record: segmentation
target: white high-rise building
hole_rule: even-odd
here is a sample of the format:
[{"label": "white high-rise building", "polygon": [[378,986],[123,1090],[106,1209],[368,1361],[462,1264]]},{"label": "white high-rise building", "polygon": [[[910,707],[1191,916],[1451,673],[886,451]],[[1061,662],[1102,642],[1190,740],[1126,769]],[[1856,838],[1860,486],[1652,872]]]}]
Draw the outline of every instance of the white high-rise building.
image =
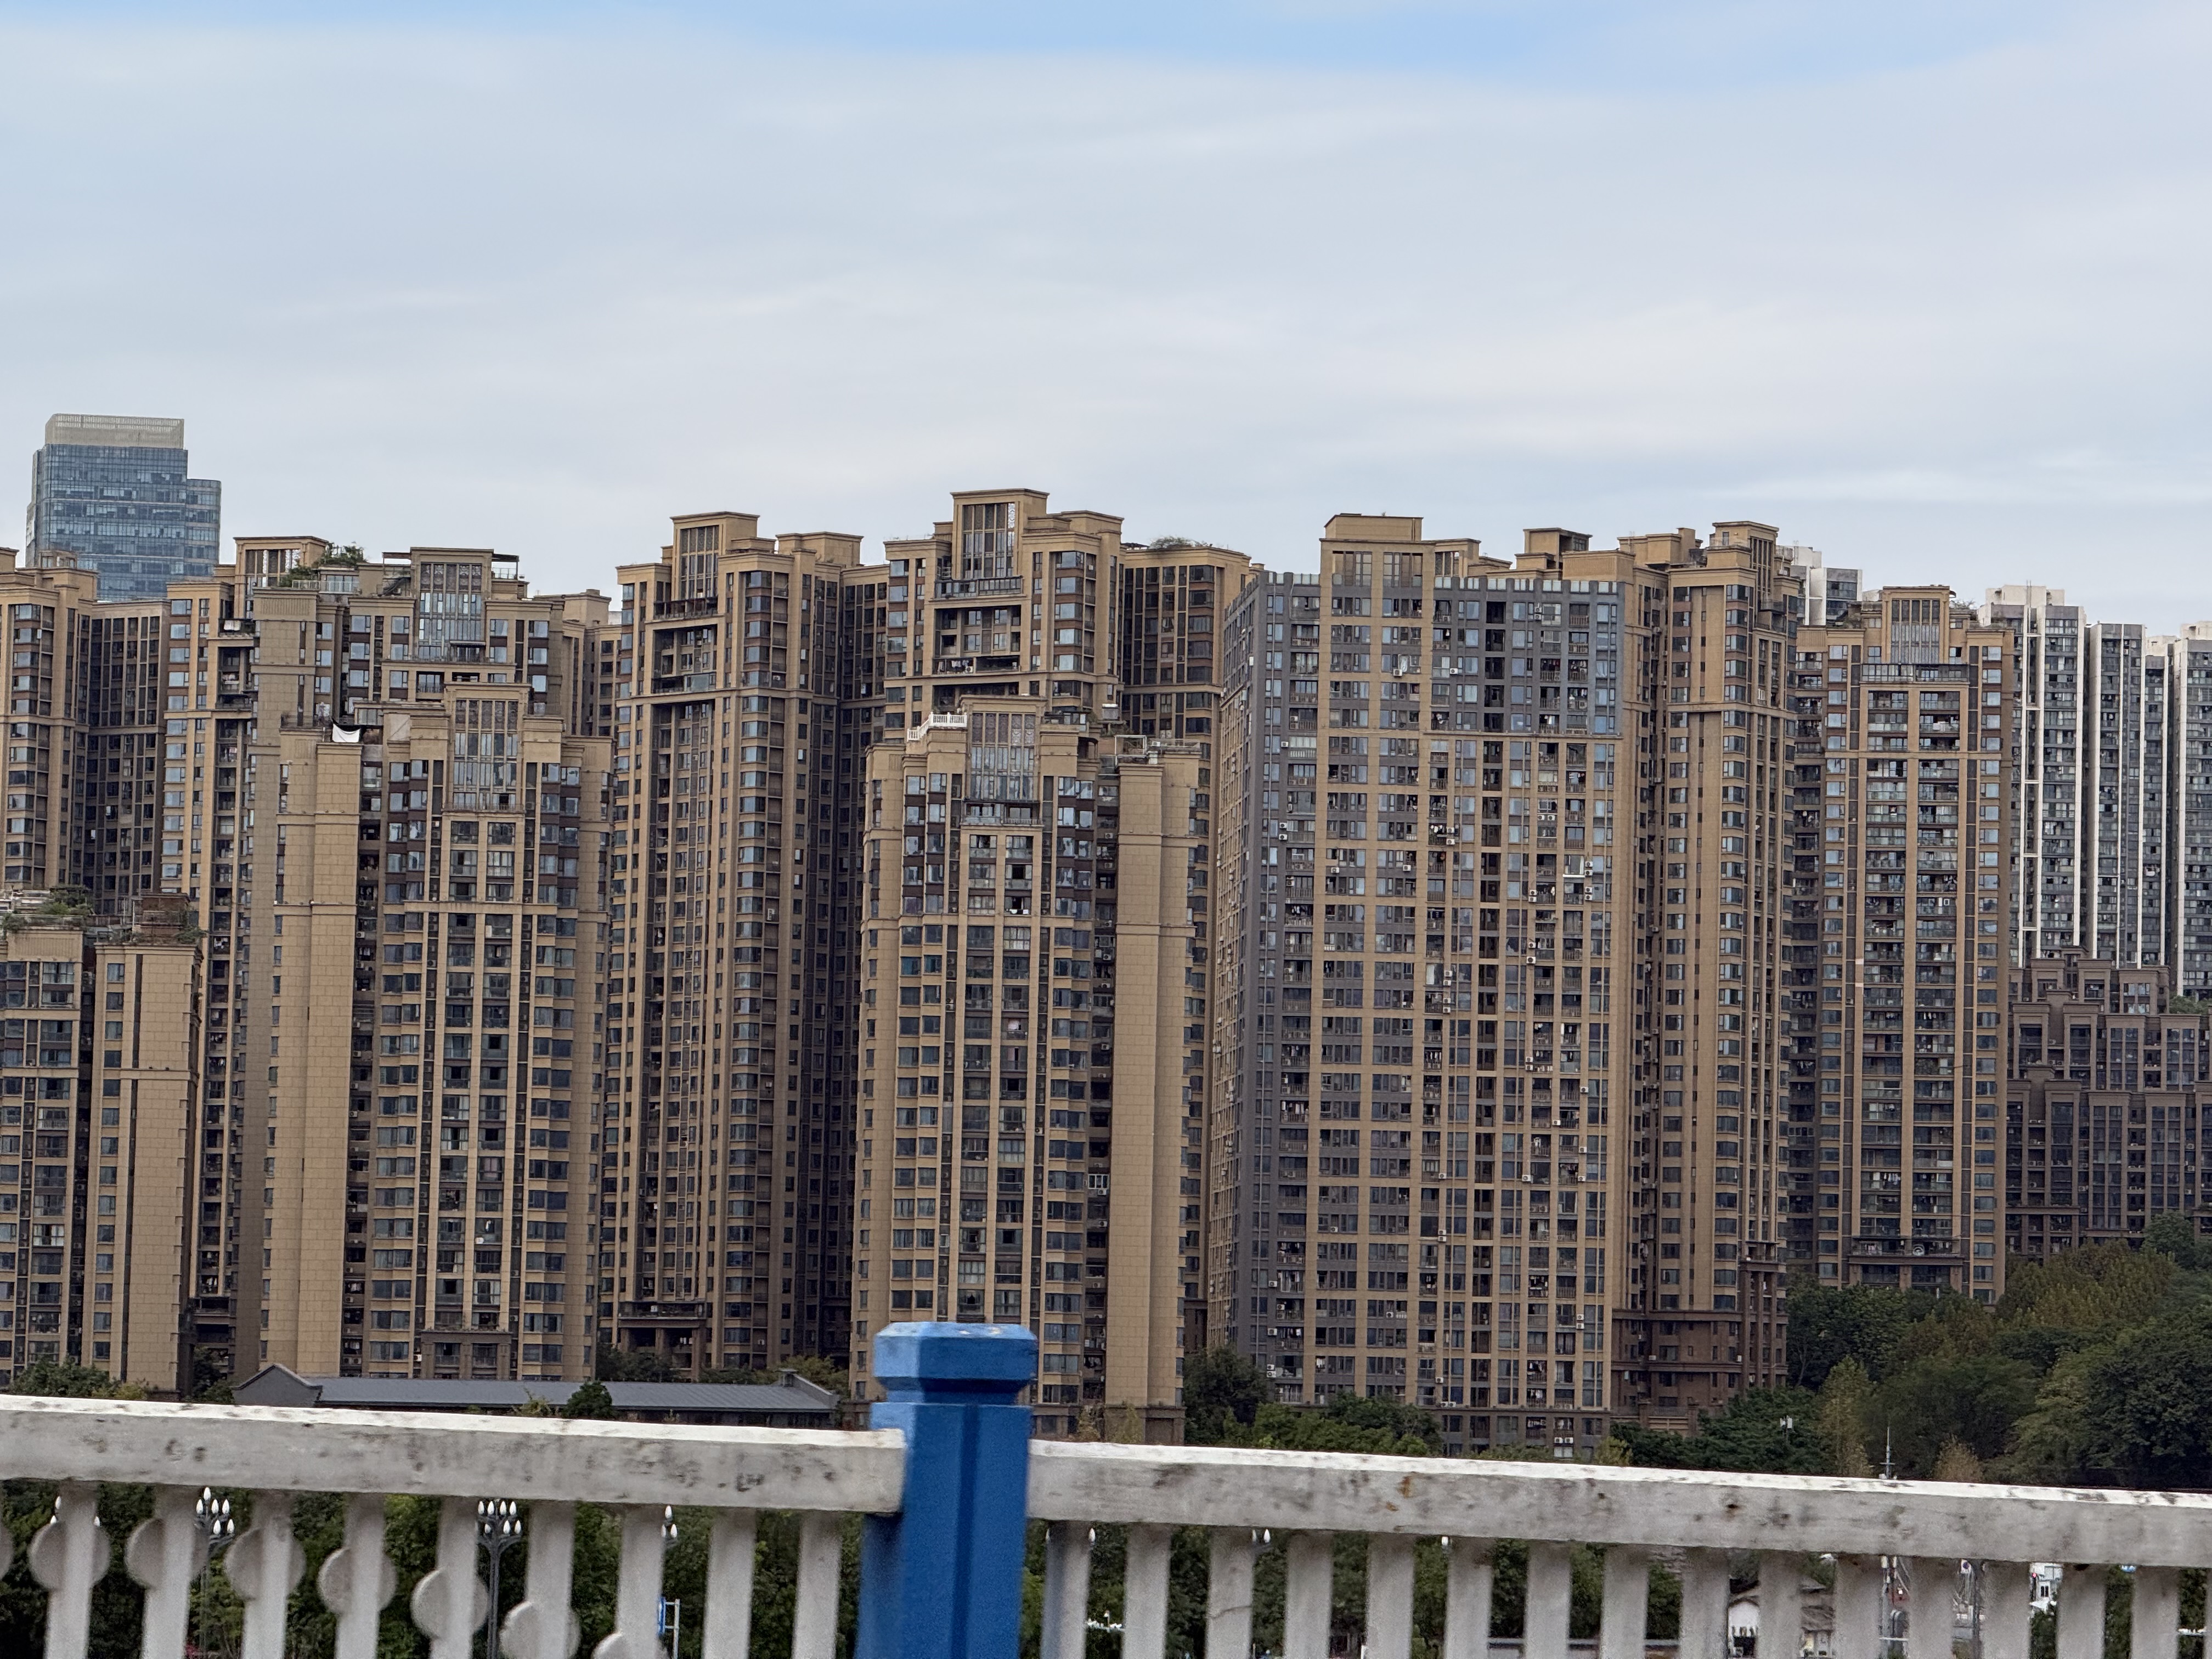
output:
[{"label": "white high-rise building", "polygon": [[1831,565],[1819,550],[1802,544],[1778,548],[1778,554],[1787,560],[1790,569],[1803,583],[1802,622],[1819,627],[1839,622],[1864,593],[1863,574],[1861,568]]},{"label": "white high-rise building", "polygon": [[2173,637],[2152,634],[2140,623],[2090,623],[2060,589],[2013,584],[1989,590],[1980,611],[1984,621],[2009,625],[2019,641],[2016,856],[2021,864],[2013,929],[2016,962],[2075,949],[2127,966],[2170,965],[2177,992],[2212,993],[2212,623],[2188,624]]},{"label": "white high-rise building", "polygon": [[2212,994],[2212,623],[2194,623],[2183,627],[2177,636],[2157,638],[2149,643],[2164,655],[2168,726],[2165,799],[2166,814],[2165,921],[2167,941],[2166,957],[2175,989],[2196,998]]},{"label": "white high-rise building", "polygon": [[2035,585],[2012,585],[1989,590],[1979,614],[1984,623],[2010,625],[2018,641],[2016,789],[2019,796],[2014,854],[2018,869],[2012,921],[2014,961],[2024,961],[2078,943],[2083,908],[2082,827],[2082,619],[2079,607],[2068,605],[2063,590]]}]

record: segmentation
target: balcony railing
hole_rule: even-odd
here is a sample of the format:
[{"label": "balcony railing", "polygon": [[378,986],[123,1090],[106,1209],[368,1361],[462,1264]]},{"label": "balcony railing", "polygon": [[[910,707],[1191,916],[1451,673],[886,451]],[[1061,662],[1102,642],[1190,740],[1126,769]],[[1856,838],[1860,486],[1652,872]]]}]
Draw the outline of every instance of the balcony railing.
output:
[{"label": "balcony railing", "polygon": [[[1819,1626],[1834,1659],[1948,1659],[1963,1560],[1974,1570],[1973,1634],[1984,1659],[2028,1659],[2033,1561],[2063,1563],[2056,1651],[2072,1656],[2103,1651],[2108,1564],[2128,1563],[2133,1653],[2171,1658],[2177,1646],[2181,1569],[2203,1560],[2212,1497],[1181,1447],[1033,1443],[1018,1394],[1035,1376],[1036,1343],[1007,1327],[891,1327],[875,1338],[876,1375],[891,1394],[869,1431],[845,1432],[15,1398],[0,1401],[0,1476],[61,1482],[52,1519],[29,1542],[29,1573],[46,1591],[48,1656],[87,1654],[94,1583],[108,1573],[115,1544],[97,1522],[98,1482],[152,1486],[152,1516],[125,1543],[121,1565],[144,1592],[144,1655],[182,1656],[206,1557],[194,1502],[209,1484],[252,1492],[252,1522],[221,1563],[244,1606],[243,1654],[269,1659],[286,1652],[288,1602],[306,1567],[291,1517],[301,1493],[345,1493],[343,1540],[315,1577],[341,1659],[369,1659],[396,1578],[385,1551],[386,1495],[441,1498],[434,1566],[415,1587],[408,1609],[437,1656],[466,1656],[491,1608],[477,1574],[479,1498],[519,1502],[530,1543],[524,1598],[501,1622],[501,1650],[516,1659],[569,1659],[580,1640],[573,1607],[578,1504],[608,1506],[621,1534],[612,1642],[599,1653],[656,1656],[669,1504],[711,1510],[701,1635],[703,1656],[736,1659],[750,1648],[757,1517],[769,1510],[799,1515],[793,1659],[830,1659],[836,1644],[842,1517],[864,1516],[856,1659],[1014,1659],[1020,1618],[1025,1521],[1046,1523],[1042,1659],[1084,1659],[1092,1624],[1089,1565],[1098,1525],[1127,1529],[1120,1617],[1123,1659],[1164,1659],[1170,1632],[1170,1567],[1178,1528],[1206,1532],[1205,1650],[1243,1659],[1255,1634],[1255,1568],[1263,1531],[1285,1559],[1282,1659],[1323,1659],[1356,1638],[1332,1626],[1338,1534],[1364,1535],[1366,1659],[1408,1659],[1416,1634],[1443,1659],[1487,1659],[1498,1541],[1527,1541],[1522,1653],[1565,1659],[1577,1544],[1603,1551],[1597,1659],[1644,1659],[1652,1565],[1679,1574],[1682,1659],[1728,1655],[1731,1571],[1758,1563],[1763,1651],[1796,1659],[1808,1623]],[[1443,1540],[1445,1595],[1434,1627],[1416,1631],[1415,1559]],[[1833,1589],[1808,1597],[1808,1556],[1832,1559]]]}]

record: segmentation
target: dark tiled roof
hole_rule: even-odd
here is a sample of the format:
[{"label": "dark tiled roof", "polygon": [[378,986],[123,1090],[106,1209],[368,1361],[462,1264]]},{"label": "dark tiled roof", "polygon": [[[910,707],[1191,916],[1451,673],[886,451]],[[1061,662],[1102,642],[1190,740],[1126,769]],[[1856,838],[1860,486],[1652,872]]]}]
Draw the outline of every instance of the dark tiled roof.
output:
[{"label": "dark tiled roof", "polygon": [[[574,1382],[301,1376],[272,1364],[237,1390],[241,1403],[287,1403],[369,1409],[513,1410],[536,1398],[558,1407],[581,1385]],[[614,1382],[605,1385],[617,1412],[649,1416],[767,1415],[834,1418],[839,1404],[835,1395],[794,1376],[774,1385]]]}]

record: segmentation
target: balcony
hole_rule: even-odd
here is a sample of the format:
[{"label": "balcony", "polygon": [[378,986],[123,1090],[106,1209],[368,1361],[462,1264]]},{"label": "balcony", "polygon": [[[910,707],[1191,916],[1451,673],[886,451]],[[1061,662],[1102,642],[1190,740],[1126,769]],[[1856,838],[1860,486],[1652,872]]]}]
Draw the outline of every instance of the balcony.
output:
[{"label": "balcony", "polygon": [[690,598],[659,599],[654,603],[653,613],[655,620],[715,616],[720,612],[720,602],[717,597],[709,595]]},{"label": "balcony", "polygon": [[1963,1242],[1952,1237],[1907,1237],[1887,1235],[1855,1237],[1850,1242],[1850,1254],[1853,1258],[1956,1260],[1964,1257]]},{"label": "balcony", "polygon": [[[609,1653],[659,1654],[673,1505],[692,1548],[683,1619],[713,1656],[750,1647],[760,1516],[772,1509],[797,1517],[796,1580],[775,1622],[790,1622],[792,1659],[831,1659],[838,1646],[845,1516],[864,1516],[854,1652],[869,1659],[1010,1659],[1018,1648],[1027,1522],[1045,1523],[1041,1659],[1084,1659],[1097,1528],[1127,1528],[1120,1622],[1123,1659],[1164,1659],[1170,1628],[1170,1577],[1177,1528],[1206,1529],[1205,1560],[1176,1566],[1202,1580],[1208,1651],[1249,1653],[1256,1574],[1283,1574],[1284,1659],[1317,1659],[1355,1644],[1371,1659],[1481,1656],[1494,1632],[1548,1659],[1569,1654],[1576,1544],[1603,1548],[1597,1656],[1642,1659],[1655,1559],[1678,1577],[1683,1659],[1728,1653],[1731,1572],[1756,1571],[1770,1652],[1796,1653],[1810,1625],[1839,1659],[1951,1653],[1965,1563],[1975,1650],[2008,1659],[2028,1654],[2033,1561],[2058,1562],[2057,1652],[2100,1651],[2108,1595],[2125,1598],[2137,1654],[2176,1651],[2180,1570],[2201,1561],[2212,1497],[1171,1446],[1034,1441],[1022,1393],[1038,1376],[1035,1340],[1008,1328],[939,1324],[878,1332],[875,1376],[895,1394],[866,1431],[846,1431],[12,1397],[0,1400],[0,1437],[10,1479],[60,1482],[49,1518],[28,1544],[24,1595],[45,1594],[46,1653],[80,1659],[90,1647],[93,1589],[114,1561],[94,1504],[100,1483],[150,1488],[151,1517],[131,1532],[120,1564],[143,1591],[144,1655],[181,1659],[212,1567],[193,1509],[206,1485],[252,1494],[250,1522],[219,1562],[243,1607],[242,1651],[274,1656],[315,1621],[339,1655],[375,1653],[386,1605],[398,1598],[437,1655],[467,1655],[494,1604],[480,1577],[479,1498],[512,1498],[529,1545],[520,1598],[500,1622],[501,1649],[520,1659],[563,1659],[577,1650],[578,1504],[611,1510],[620,1534]],[[438,1501],[433,1570],[400,1572],[386,1551],[388,1497]],[[293,1595],[310,1563],[294,1511],[307,1494],[343,1494],[342,1543],[319,1561],[310,1600]],[[1364,1583],[1364,1632],[1334,1628],[1339,1534],[1364,1537],[1346,1572]],[[1524,1614],[1492,1605],[1497,1545],[1526,1540]],[[1833,1590],[1807,1595],[1806,1555],[1833,1560]],[[1415,1598],[1417,1561],[1443,1594]],[[2123,1588],[2107,1589],[2107,1564],[2131,1564]]]},{"label": "balcony", "polygon": [[619,1318],[624,1322],[653,1322],[691,1325],[704,1323],[710,1317],[711,1305],[704,1300],[650,1300],[625,1302],[618,1305]]}]

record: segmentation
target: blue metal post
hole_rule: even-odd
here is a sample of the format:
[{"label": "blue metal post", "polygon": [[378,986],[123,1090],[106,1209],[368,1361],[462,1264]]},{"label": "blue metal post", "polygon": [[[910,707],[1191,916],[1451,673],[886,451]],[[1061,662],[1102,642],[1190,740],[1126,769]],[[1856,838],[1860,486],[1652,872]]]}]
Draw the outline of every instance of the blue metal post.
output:
[{"label": "blue metal post", "polygon": [[1024,1547],[1030,1410],[1015,1398],[1034,1378],[1037,1343],[1022,1327],[908,1322],[884,1328],[874,1344],[874,1375],[890,1397],[871,1411],[871,1426],[902,1430],[908,1442],[903,1507],[898,1516],[868,1517],[864,1533],[856,1659],[1014,1659],[1018,1642]]}]

